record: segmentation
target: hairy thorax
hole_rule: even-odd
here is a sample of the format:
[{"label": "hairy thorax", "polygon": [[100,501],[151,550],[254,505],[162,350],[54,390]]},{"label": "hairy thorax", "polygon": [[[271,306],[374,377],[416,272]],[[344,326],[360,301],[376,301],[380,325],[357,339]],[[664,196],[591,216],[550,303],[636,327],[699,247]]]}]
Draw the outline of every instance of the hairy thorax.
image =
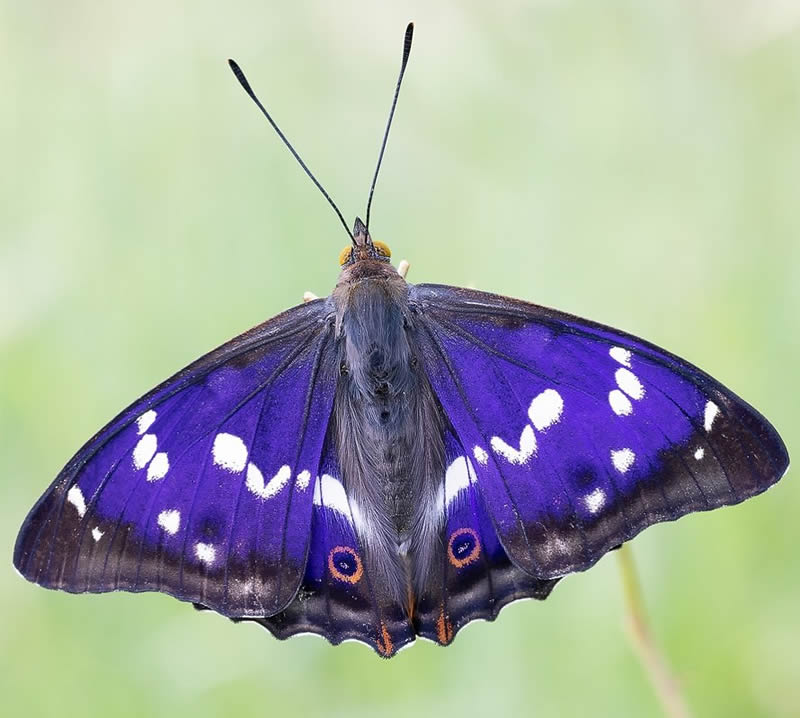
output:
[{"label": "hairy thorax", "polygon": [[344,272],[333,295],[337,310],[337,342],[340,373],[334,405],[333,428],[343,482],[356,509],[359,537],[377,569],[390,583],[398,584],[397,576],[406,576],[411,586],[389,585],[393,593],[405,594],[409,587],[420,591],[439,532],[441,485],[444,469],[444,454],[441,413],[413,348],[413,317],[408,308],[408,284],[385,262],[361,262]]}]

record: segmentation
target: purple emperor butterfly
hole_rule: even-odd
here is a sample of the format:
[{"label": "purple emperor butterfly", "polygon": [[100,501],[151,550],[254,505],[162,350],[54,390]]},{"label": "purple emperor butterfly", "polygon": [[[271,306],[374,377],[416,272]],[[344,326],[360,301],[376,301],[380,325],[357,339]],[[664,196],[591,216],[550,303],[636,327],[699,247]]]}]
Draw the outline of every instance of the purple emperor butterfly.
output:
[{"label": "purple emperor butterfly", "polygon": [[[257,621],[279,638],[312,631],[334,643],[357,638],[387,657],[419,636],[447,645],[461,627],[475,618],[493,619],[508,602],[525,597],[546,598],[561,576],[585,569],[651,524],[745,500],[775,484],[788,466],[787,450],[773,427],[754,409],[708,375],[670,353],[623,332],[553,310],[496,295],[439,285],[410,285],[390,264],[390,250],[369,233],[369,206],[411,46],[412,26],[408,25],[401,68],[363,223],[359,218],[340,257],[341,274],[331,296],[294,307],[202,357],[125,409],[81,448],[29,513],[17,540],[13,562],[24,577],[42,586],[71,592],[160,591],[237,620]],[[345,223],[342,215],[285,139],[233,61],[235,75]]]}]

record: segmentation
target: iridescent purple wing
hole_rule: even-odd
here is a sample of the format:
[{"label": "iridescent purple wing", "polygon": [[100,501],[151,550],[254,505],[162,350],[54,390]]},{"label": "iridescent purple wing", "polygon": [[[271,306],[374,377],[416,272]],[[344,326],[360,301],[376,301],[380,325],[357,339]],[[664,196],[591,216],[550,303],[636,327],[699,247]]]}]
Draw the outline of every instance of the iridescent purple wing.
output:
[{"label": "iridescent purple wing", "polygon": [[280,639],[304,632],[320,634],[334,644],[353,639],[369,644],[383,657],[390,657],[419,635],[444,645],[448,644],[463,625],[476,618],[492,620],[508,602],[524,597],[546,598],[556,581],[538,580],[511,564],[500,543],[473,482],[463,448],[449,430],[446,437],[447,455],[452,458],[445,477],[435,477],[441,484],[442,513],[447,516],[441,536],[441,548],[427,576],[426,589],[422,595],[409,597],[409,605],[400,605],[381,581],[381,571],[372,570],[382,559],[366,553],[355,529],[358,518],[357,511],[339,479],[339,469],[330,446],[326,447],[323,469],[315,489],[311,547],[305,575],[296,599],[277,615],[254,619]]},{"label": "iridescent purple wing", "polygon": [[510,561],[538,579],[549,579],[591,567],[603,554],[654,523],[742,501],[767,489],[781,477],[789,463],[785,447],[774,428],[755,410],[708,375],[675,356],[630,335],[562,313],[496,295],[437,285],[418,285],[409,297],[417,317],[416,336],[431,384],[473,469],[483,503]]},{"label": "iridescent purple wing", "polygon": [[443,645],[449,644],[462,626],[475,619],[494,620],[505,605],[515,600],[528,597],[544,600],[559,579],[541,580],[520,569],[510,561],[493,526],[477,483],[478,479],[474,459],[449,428],[445,434],[447,465],[441,492],[441,514],[445,517],[441,534],[441,550],[429,573],[424,592],[418,597],[413,613],[415,633]]},{"label": "iridescent purple wing", "polygon": [[162,591],[180,599],[203,604],[227,616],[269,615],[283,609],[295,595],[305,569],[309,545],[315,480],[319,472],[336,382],[330,304],[321,299],[287,311],[203,357],[130,406],[89,441],[67,465],[28,515],[17,540],[13,562],[24,577],[44,586],[73,592],[134,591]]}]

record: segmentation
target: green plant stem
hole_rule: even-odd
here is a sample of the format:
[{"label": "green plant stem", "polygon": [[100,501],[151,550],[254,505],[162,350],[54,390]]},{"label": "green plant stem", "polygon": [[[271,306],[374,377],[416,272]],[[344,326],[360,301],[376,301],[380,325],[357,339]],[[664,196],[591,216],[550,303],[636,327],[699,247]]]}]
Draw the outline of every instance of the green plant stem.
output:
[{"label": "green plant stem", "polygon": [[616,552],[620,566],[626,610],[626,627],[635,651],[641,662],[665,714],[669,718],[691,718],[688,705],[679,685],[655,641],[647,619],[643,596],[631,550],[626,543]]}]

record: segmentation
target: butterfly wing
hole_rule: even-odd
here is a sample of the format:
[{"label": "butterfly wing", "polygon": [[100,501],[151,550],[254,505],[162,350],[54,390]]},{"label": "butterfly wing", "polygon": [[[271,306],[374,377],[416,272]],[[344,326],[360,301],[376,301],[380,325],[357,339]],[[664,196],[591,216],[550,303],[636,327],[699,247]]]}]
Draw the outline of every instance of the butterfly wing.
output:
[{"label": "butterfly wing", "polygon": [[774,428],[755,410],[715,380],[683,360],[633,336],[562,313],[496,295],[436,285],[419,285],[411,289],[410,299],[417,317],[416,334],[427,375],[462,448],[462,456],[472,463],[483,504],[511,562],[542,581],[589,568],[606,552],[653,523],[741,501],[765,490],[782,476],[788,464],[787,450]]},{"label": "butterfly wing", "polygon": [[72,592],[135,591],[158,590],[184,600],[203,604],[227,616],[270,615],[282,609],[294,597],[304,573],[309,544],[315,479],[319,471],[336,382],[331,307],[327,300],[318,300],[285,312],[206,355],[131,405],[97,434],[76,454],[33,508],[19,532],[13,562],[24,577],[43,586]]},{"label": "butterfly wing", "polygon": [[445,430],[447,467],[442,485],[440,512],[444,517],[440,539],[441,549],[429,571],[425,589],[417,599],[412,616],[416,633],[443,645],[449,644],[462,626],[475,619],[494,620],[504,606],[517,599],[528,597],[545,599],[559,579],[541,580],[515,566],[509,559],[493,526],[477,483],[474,458],[470,456],[451,428]]},{"label": "butterfly wing", "polygon": [[344,488],[331,434],[329,433],[317,482],[314,491],[310,550],[304,576],[296,599],[277,615],[254,619],[278,638],[283,639],[299,633],[313,633],[321,635],[335,645],[347,640],[357,640],[370,646],[383,657],[391,657],[401,648],[414,640],[415,636],[404,606],[398,604],[388,593],[380,580],[380,570],[376,571],[375,557],[367,557],[357,531],[358,511]]}]

